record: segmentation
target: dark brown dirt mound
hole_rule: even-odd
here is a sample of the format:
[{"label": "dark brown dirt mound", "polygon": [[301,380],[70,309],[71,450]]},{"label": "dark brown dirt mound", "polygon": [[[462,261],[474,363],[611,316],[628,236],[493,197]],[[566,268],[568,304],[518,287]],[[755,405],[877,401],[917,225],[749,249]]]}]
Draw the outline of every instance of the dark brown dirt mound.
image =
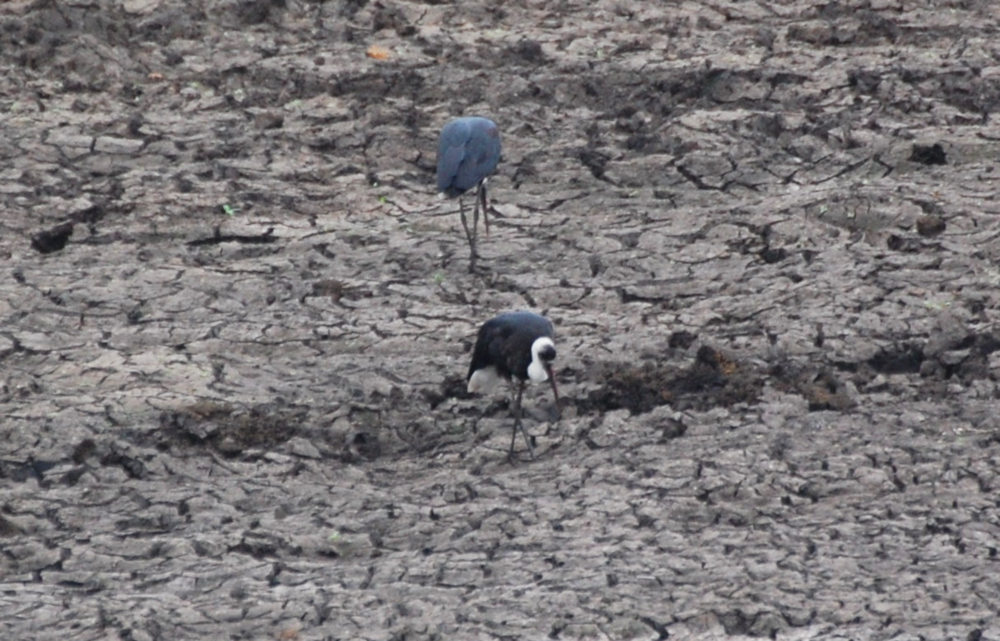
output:
[{"label": "dark brown dirt mound", "polygon": [[720,351],[706,345],[699,349],[692,363],[684,369],[665,363],[645,363],[637,367],[618,364],[605,366],[607,370],[595,377],[599,389],[590,393],[586,402],[578,404],[581,413],[627,409],[633,414],[645,413],[661,405],[669,405],[680,410],[692,409],[702,411],[715,406],[728,406],[738,403],[757,403],[764,381],[764,376],[747,363],[741,363]]}]

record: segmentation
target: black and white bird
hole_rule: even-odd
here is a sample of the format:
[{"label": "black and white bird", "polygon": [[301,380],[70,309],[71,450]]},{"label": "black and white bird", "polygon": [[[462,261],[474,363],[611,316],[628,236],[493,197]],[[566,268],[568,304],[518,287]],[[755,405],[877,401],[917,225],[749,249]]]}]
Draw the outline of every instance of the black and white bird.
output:
[{"label": "black and white bird", "polygon": [[518,430],[520,430],[534,459],[533,445],[522,423],[522,397],[527,382],[550,382],[558,412],[559,398],[552,367],[556,356],[553,325],[547,318],[531,312],[519,311],[501,314],[483,324],[479,330],[467,378],[469,393],[489,391],[501,378],[517,385],[513,411],[515,422],[508,457],[512,459]]},{"label": "black and white bird", "polygon": [[[498,127],[492,120],[482,117],[461,117],[448,122],[440,132],[437,162],[437,190],[450,198],[458,197],[462,224],[470,247],[470,272],[475,271],[478,215],[481,208],[487,236],[489,232],[488,209],[486,186],[487,179],[495,170],[500,159],[501,147]],[[474,187],[476,191],[472,225],[470,230],[460,195]]]}]

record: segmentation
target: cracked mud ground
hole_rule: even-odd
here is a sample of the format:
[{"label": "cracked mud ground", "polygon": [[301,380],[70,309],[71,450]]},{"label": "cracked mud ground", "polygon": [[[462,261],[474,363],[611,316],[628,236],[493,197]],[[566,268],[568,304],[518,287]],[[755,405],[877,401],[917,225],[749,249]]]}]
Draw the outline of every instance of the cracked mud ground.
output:
[{"label": "cracked mud ground", "polygon": [[[995,10],[991,2],[504,2],[68,0],[0,4],[0,252],[4,275],[0,300],[0,630],[4,639],[664,639],[669,638],[998,639],[1000,600],[998,366],[1000,71]],[[563,416],[557,422],[544,387],[525,398],[539,461],[505,462],[511,426],[505,397],[469,397],[462,382],[477,325],[500,310],[543,310],[557,325]],[[432,193],[436,134],[446,119],[464,113],[491,115],[501,126],[505,155],[492,186],[494,221],[478,274],[470,275],[456,204]]]}]

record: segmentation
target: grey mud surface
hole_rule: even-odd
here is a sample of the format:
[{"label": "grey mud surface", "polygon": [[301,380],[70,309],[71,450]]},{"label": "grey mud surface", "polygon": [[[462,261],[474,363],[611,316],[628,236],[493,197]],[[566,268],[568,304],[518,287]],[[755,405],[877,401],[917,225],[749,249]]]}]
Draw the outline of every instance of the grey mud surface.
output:
[{"label": "grey mud surface", "polygon": [[[994,3],[986,1],[503,2],[68,0],[0,3],[0,283],[0,638],[49,640],[313,639],[1000,639],[1000,427],[998,423],[1000,240],[1000,40]],[[542,386],[526,397],[539,460],[505,461],[511,426],[505,396],[469,397],[463,380],[476,327],[499,310],[543,310],[557,325],[562,419]],[[501,127],[505,157],[491,186],[495,213],[478,273],[470,275],[455,202],[434,197],[436,131],[458,114],[489,114]]]}]

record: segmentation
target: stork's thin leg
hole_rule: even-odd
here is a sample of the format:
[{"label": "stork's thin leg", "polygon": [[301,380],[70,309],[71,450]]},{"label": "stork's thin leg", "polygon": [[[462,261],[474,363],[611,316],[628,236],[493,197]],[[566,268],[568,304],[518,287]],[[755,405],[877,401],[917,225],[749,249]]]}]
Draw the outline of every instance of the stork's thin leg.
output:
[{"label": "stork's thin leg", "polygon": [[464,211],[464,205],[460,196],[459,198],[460,210],[462,224],[470,247],[470,273],[475,272],[476,252],[475,247],[476,243],[475,232],[475,217],[472,230],[470,231],[466,215]]},{"label": "stork's thin leg", "polygon": [[516,441],[516,437],[518,432],[519,421],[515,418],[515,422],[514,426],[512,430],[512,438],[508,454],[508,460],[513,462],[514,458],[514,449]]},{"label": "stork's thin leg", "polygon": [[487,186],[485,180],[481,182],[477,191],[477,198],[481,204],[483,214],[486,236],[489,237],[488,205],[487,198]]},{"label": "stork's thin leg", "polygon": [[467,219],[466,215],[464,211],[464,205],[462,201],[461,197],[459,197],[460,212],[462,225],[466,235],[467,240],[470,244],[473,242],[469,227],[468,226]]},{"label": "stork's thin leg", "polygon": [[478,187],[475,196],[475,202],[472,228],[473,252],[475,252],[475,245],[478,238],[478,221],[480,205],[479,204],[479,189]]},{"label": "stork's thin leg", "polygon": [[535,457],[532,442],[523,425],[522,418],[522,398],[525,387],[525,382],[521,381],[519,385],[515,400],[514,411],[515,424],[512,433],[512,439],[508,458],[513,461],[514,447],[518,430],[519,430],[523,436],[528,447],[532,461]]}]

